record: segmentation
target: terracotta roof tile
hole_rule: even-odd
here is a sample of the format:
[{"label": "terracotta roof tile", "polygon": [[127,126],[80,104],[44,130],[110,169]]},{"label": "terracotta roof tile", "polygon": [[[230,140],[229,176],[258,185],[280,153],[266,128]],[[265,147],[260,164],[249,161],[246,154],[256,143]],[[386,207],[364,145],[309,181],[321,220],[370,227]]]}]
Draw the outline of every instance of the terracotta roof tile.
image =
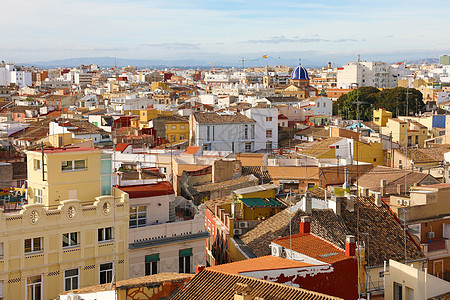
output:
[{"label": "terracotta roof tile", "polygon": [[313,234],[305,234],[299,233],[291,236],[284,237],[274,240],[273,242],[285,248],[293,250],[297,252],[326,263],[332,264],[333,263],[349,259],[349,257],[346,257],[344,250],[318,237]]},{"label": "terracotta roof tile", "polygon": [[193,113],[194,117],[198,123],[206,124],[223,123],[255,123],[256,121],[246,116],[239,113],[237,113],[233,115],[221,115],[217,113],[213,112],[209,113]]},{"label": "terracotta roof tile", "polygon": [[235,185],[238,185],[247,182],[254,181],[256,185],[258,181],[258,179],[253,175],[246,175],[248,176],[243,176],[236,179],[229,180],[221,182],[215,183],[211,183],[194,187],[197,191],[198,192],[202,192],[214,190],[218,190]]},{"label": "terracotta roof tile", "polygon": [[312,264],[307,263],[283,258],[270,255],[251,259],[249,259],[230,263],[219,265],[207,268],[214,271],[229,273],[234,274],[238,274],[246,272],[257,271],[261,271],[279,269],[297,268],[304,267],[312,266]]},{"label": "terracotta roof tile", "polygon": [[233,300],[236,293],[242,292],[245,288],[254,300],[258,296],[262,299],[287,299],[291,300],[304,299],[341,299],[338,298],[286,285],[253,278],[245,276],[231,274],[205,269],[194,276],[194,278],[167,298],[169,300],[180,300],[184,299],[195,300],[213,299],[228,300]]}]

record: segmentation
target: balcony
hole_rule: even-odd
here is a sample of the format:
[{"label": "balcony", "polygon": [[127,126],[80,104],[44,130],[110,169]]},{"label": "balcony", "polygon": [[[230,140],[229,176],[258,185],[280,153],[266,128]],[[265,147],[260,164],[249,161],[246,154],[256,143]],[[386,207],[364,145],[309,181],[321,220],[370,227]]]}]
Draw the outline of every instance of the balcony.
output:
[{"label": "balcony", "polygon": [[427,258],[431,259],[435,257],[446,256],[450,256],[450,239],[442,238],[439,238],[428,241],[427,243],[422,243],[421,245],[423,249],[424,253],[424,254]]}]

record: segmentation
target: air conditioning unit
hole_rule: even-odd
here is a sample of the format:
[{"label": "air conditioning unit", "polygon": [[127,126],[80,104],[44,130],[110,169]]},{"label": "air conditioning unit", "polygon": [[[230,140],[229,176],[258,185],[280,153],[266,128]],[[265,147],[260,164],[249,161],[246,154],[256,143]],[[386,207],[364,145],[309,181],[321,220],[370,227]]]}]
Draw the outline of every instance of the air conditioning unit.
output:
[{"label": "air conditioning unit", "polygon": [[397,199],[397,205],[403,205],[403,200],[401,199]]},{"label": "air conditioning unit", "polygon": [[238,235],[242,235],[242,229],[234,229],[233,234],[233,235],[238,236]]},{"label": "air conditioning unit", "polygon": [[427,232],[426,237],[427,235],[427,239],[433,239],[435,237],[435,233],[431,231],[429,232]]},{"label": "air conditioning unit", "polygon": [[282,257],[282,247],[277,245],[273,245],[272,248],[272,255],[278,257]]},{"label": "air conditioning unit", "polygon": [[248,222],[240,222],[239,224],[239,228],[248,228]]},{"label": "air conditioning unit", "polygon": [[409,206],[410,204],[410,200],[403,200],[403,205],[405,206]]}]

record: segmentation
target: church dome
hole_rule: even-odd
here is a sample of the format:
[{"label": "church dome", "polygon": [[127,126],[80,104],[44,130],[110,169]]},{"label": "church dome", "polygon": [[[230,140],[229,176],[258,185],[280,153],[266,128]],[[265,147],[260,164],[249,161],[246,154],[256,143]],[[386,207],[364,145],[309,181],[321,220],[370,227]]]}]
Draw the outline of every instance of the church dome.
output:
[{"label": "church dome", "polygon": [[310,79],[307,71],[303,66],[299,65],[293,71],[291,76],[291,80],[308,80]]}]

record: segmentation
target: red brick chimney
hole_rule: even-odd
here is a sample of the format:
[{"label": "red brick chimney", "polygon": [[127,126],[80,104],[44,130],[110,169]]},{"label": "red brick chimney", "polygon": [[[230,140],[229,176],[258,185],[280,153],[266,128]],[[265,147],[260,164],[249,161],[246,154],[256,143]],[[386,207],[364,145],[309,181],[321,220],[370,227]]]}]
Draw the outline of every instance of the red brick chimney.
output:
[{"label": "red brick chimney", "polygon": [[307,234],[305,233],[310,233],[310,217],[308,216],[303,216],[301,217],[300,228],[300,233]]},{"label": "red brick chimney", "polygon": [[356,245],[355,240],[355,236],[351,235],[347,235],[346,237],[345,252],[345,256],[350,257],[356,256],[355,255]]}]

